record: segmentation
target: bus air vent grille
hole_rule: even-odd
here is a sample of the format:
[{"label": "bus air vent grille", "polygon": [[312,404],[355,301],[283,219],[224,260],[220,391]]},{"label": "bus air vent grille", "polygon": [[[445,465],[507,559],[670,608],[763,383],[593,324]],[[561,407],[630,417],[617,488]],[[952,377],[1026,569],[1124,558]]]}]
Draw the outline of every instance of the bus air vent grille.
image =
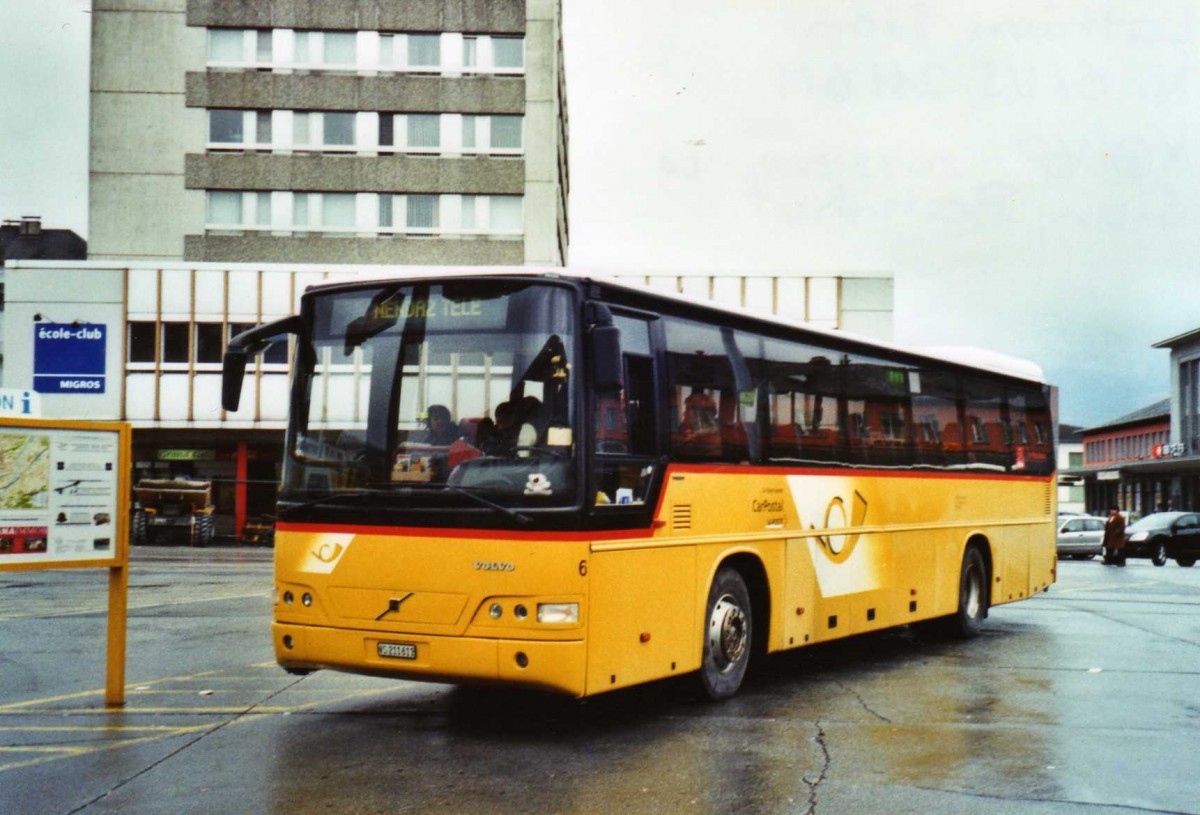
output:
[{"label": "bus air vent grille", "polygon": [[1044,487],[1044,513],[1048,518],[1052,513],[1052,485],[1048,483]]},{"label": "bus air vent grille", "polygon": [[672,528],[678,530],[690,530],[692,523],[692,508],[690,504],[672,505]]}]

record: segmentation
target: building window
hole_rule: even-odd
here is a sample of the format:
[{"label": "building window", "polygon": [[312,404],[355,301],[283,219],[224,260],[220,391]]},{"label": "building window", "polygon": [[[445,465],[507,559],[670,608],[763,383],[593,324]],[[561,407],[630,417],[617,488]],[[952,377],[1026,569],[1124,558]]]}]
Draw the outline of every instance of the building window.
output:
[{"label": "building window", "polygon": [[210,226],[217,228],[240,228],[243,222],[242,215],[242,207],[243,197],[241,192],[231,191],[209,191],[208,196],[207,219]]},{"label": "building window", "polygon": [[270,146],[273,140],[272,129],[272,112],[269,110],[260,110],[255,112],[255,142],[260,145]]},{"label": "building window", "polygon": [[324,54],[323,64],[332,67],[354,67],[357,62],[357,35],[352,32],[325,32],[324,37]]},{"label": "building window", "polygon": [[519,233],[523,231],[523,213],[522,198],[518,196],[492,196],[490,200],[490,218],[489,231],[500,233]]},{"label": "building window", "polygon": [[378,220],[380,228],[391,228],[394,224],[394,197],[390,194],[381,194],[379,197],[379,211]]},{"label": "building window", "polygon": [[355,142],[355,125],[356,113],[338,113],[326,112],[324,116],[324,146],[353,146]]},{"label": "building window", "polygon": [[470,115],[464,115],[462,118],[462,147],[467,150],[474,150],[477,145],[476,129],[478,116]]},{"label": "building window", "polygon": [[406,226],[411,229],[431,230],[438,227],[438,197],[430,195],[408,195],[406,203]]},{"label": "building window", "polygon": [[293,207],[292,212],[292,225],[295,227],[307,227],[309,224],[309,194],[302,192],[294,192],[292,200]]},{"label": "building window", "polygon": [[222,362],[223,342],[223,327],[221,323],[195,323],[195,363],[218,363]]},{"label": "building window", "polygon": [[293,64],[296,66],[307,66],[311,60],[311,42],[310,33],[306,31],[297,31],[294,33],[293,50]]},{"label": "building window", "polygon": [[244,31],[239,29],[209,29],[208,34],[208,59],[210,63],[244,64],[245,58]]},{"label": "building window", "polygon": [[407,146],[411,148],[438,148],[440,144],[440,117],[435,114],[408,114],[407,119]]},{"label": "building window", "polygon": [[272,45],[273,38],[271,30],[260,30],[256,32],[256,62],[261,65],[271,65],[273,52]]},{"label": "building window", "polygon": [[153,363],[156,358],[155,350],[156,346],[156,324],[151,321],[129,321],[128,326],[128,363]]},{"label": "building window", "polygon": [[272,212],[271,200],[272,196],[270,192],[257,192],[255,195],[255,224],[259,226],[270,226],[272,222]]},{"label": "building window", "polygon": [[493,49],[493,63],[496,68],[518,69],[524,67],[524,42],[522,38],[500,37],[493,37],[492,41]]},{"label": "building window", "polygon": [[519,150],[522,146],[522,116],[491,116],[491,142],[490,146],[494,149],[515,149]]},{"label": "building window", "polygon": [[311,121],[312,115],[307,112],[295,112],[293,116],[293,146],[307,146],[311,144]]},{"label": "building window", "polygon": [[471,36],[463,36],[463,49],[462,62],[464,67],[469,68],[477,67],[478,61],[478,38]]},{"label": "building window", "polygon": [[441,63],[440,52],[440,45],[441,37],[437,34],[411,34],[407,36],[408,54],[408,67],[439,67]]},{"label": "building window", "polygon": [[379,145],[382,147],[389,147],[394,146],[394,126],[395,118],[393,114],[381,113],[379,116]]},{"label": "building window", "polygon": [[209,142],[224,144],[242,144],[244,140],[244,120],[243,111],[239,110],[219,109],[212,109],[208,110],[209,118]]},{"label": "building window", "polygon": [[333,193],[326,193],[321,196],[322,204],[322,227],[329,229],[342,230],[346,228],[353,228],[356,224],[356,198],[355,194]]},{"label": "building window", "polygon": [[184,322],[163,322],[162,326],[161,343],[161,359],[163,363],[181,363],[186,364],[189,360],[189,324]]},{"label": "building window", "polygon": [[461,226],[463,230],[474,230],[476,227],[477,196],[469,195],[462,196],[461,217]]}]

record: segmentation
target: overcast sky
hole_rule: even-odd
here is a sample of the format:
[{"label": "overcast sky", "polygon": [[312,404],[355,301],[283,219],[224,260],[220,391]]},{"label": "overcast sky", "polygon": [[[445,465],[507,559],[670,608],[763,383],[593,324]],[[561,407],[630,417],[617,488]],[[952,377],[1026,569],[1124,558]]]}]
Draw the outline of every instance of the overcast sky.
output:
[{"label": "overcast sky", "polygon": [[[813,274],[890,274],[896,281],[895,341],[907,344],[976,345],[1034,360],[1061,389],[1061,421],[1091,426],[1168,395],[1168,358],[1150,344],[1200,326],[1200,5],[1169,0],[1146,4],[1100,0],[985,3],[721,0],[563,0],[569,112],[571,265],[593,269],[728,273],[744,269]],[[88,0],[0,0],[0,215],[41,214],[48,225],[86,232]]]}]

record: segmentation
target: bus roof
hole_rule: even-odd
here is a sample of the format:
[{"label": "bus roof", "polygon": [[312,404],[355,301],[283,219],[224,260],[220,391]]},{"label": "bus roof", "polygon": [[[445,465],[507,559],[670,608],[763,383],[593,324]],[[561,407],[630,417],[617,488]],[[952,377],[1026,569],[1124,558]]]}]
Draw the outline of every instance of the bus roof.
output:
[{"label": "bus roof", "polygon": [[966,346],[908,347],[853,332],[794,322],[739,306],[732,306],[676,292],[666,292],[629,283],[615,277],[616,273],[626,275],[633,272],[600,272],[551,266],[470,266],[438,267],[424,266],[390,267],[386,273],[331,277],[307,287],[306,292],[333,287],[433,278],[446,279],[487,276],[538,277],[549,279],[564,279],[595,283],[624,290],[636,295],[675,302],[711,311],[722,312],[741,318],[778,325],[826,337],[833,341],[851,343],[976,369],[1024,380],[1046,384],[1043,369],[1032,361],[976,347]]}]

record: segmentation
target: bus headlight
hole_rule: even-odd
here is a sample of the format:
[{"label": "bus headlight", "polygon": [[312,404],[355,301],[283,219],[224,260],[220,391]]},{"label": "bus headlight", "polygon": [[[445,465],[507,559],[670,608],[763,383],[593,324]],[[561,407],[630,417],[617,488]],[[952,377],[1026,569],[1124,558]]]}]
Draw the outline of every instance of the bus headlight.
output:
[{"label": "bus headlight", "polygon": [[538,603],[537,608],[537,619],[539,623],[548,624],[577,624],[579,620],[579,603]]}]

